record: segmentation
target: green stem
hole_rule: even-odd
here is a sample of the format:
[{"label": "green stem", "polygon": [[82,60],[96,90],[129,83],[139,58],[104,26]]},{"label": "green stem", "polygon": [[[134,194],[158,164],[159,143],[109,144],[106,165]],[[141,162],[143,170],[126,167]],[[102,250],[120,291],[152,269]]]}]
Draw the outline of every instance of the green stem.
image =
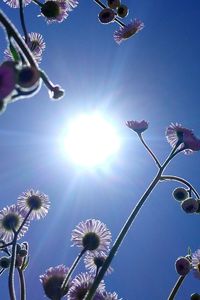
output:
[{"label": "green stem", "polygon": [[15,27],[10,21],[7,17],[3,12],[4,11],[0,10],[0,22],[5,28],[7,32],[8,36],[12,36],[20,48],[23,54],[31,66],[36,67],[34,68],[38,69],[38,65],[33,56],[30,50],[27,46],[25,42],[20,35]]},{"label": "green stem", "polygon": [[112,248],[101,269],[94,281],[90,289],[84,299],[85,300],[91,300],[93,297],[97,288],[104,276],[116,253],[132,224],[143,205],[148,197],[160,180],[162,173],[168,164],[171,160],[179,151],[176,151],[176,150],[178,146],[177,144],[172,150],[171,152],[163,164],[160,168],[157,174],[147,189],[132,211],[129,217],[125,223],[122,229],[114,243]]},{"label": "green stem", "polygon": [[182,183],[192,190],[196,197],[199,198],[200,198],[200,196],[193,186],[186,180],[182,178],[177,176],[168,175],[164,175],[162,176],[161,176],[160,180],[163,181],[168,180],[177,181]]},{"label": "green stem", "polygon": [[[100,0],[92,0],[103,9],[107,8],[107,6],[103,4]],[[122,27],[123,27],[127,26],[117,18],[115,17],[114,21]]]},{"label": "green stem", "polygon": [[19,266],[17,269],[18,271],[20,283],[20,300],[26,300],[26,288],[25,281],[24,272]]},{"label": "green stem", "polygon": [[28,34],[26,28],[24,16],[23,4],[22,0],[19,0],[19,4],[20,14],[21,25],[23,30],[26,44],[27,44],[27,43],[29,39]]},{"label": "green stem", "polygon": [[16,300],[16,298],[14,286],[14,273],[16,258],[16,250],[17,246],[16,248],[17,240],[17,235],[15,232],[13,241],[12,246],[12,251],[10,267],[9,271],[9,275],[8,282],[9,288],[10,300]]},{"label": "green stem", "polygon": [[63,292],[67,286],[67,285],[72,274],[79,262],[84,253],[86,252],[87,248],[84,248],[79,254],[74,261],[65,278],[63,282],[61,288]]},{"label": "green stem", "polygon": [[142,143],[149,153],[150,155],[153,159],[158,167],[159,168],[161,168],[161,165],[157,158],[153,152],[146,143],[143,138],[142,134],[141,133],[139,134],[138,135]]},{"label": "green stem", "polygon": [[167,300],[174,300],[174,298],[176,295],[178,291],[178,290],[183,282],[186,276],[180,276],[177,281],[172,290],[170,293],[169,298],[168,296]]}]

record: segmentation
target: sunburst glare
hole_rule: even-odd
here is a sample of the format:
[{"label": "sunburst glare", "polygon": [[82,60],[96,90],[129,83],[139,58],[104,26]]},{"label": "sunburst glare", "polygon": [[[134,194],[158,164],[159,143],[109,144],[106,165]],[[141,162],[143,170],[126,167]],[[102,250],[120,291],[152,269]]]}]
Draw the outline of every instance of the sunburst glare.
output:
[{"label": "sunburst glare", "polygon": [[90,167],[98,166],[104,163],[113,155],[119,150],[120,144],[120,140],[114,127],[102,116],[98,114],[83,114],[79,115],[69,122],[67,129],[62,140],[62,146],[65,153],[73,162],[81,166]]}]

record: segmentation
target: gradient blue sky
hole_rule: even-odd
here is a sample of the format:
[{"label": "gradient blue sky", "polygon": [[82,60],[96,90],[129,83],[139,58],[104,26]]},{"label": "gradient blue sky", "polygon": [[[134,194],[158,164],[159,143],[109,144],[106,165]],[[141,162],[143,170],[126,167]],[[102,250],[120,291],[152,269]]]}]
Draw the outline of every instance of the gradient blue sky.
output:
[{"label": "gradient blue sky", "polygon": [[[137,17],[144,21],[145,27],[142,32],[119,46],[114,42],[112,36],[118,25],[114,24],[106,26],[99,24],[97,17],[100,8],[94,4],[92,0],[80,1],[79,5],[62,24],[47,25],[42,17],[38,18],[39,11],[37,6],[33,4],[25,8],[28,31],[39,32],[44,35],[47,46],[41,66],[48,74],[53,82],[61,85],[67,90],[63,100],[57,103],[49,101],[45,86],[34,98],[19,101],[9,106],[0,119],[1,154],[0,175],[1,187],[0,191],[1,207],[15,203],[18,195],[32,187],[48,194],[51,201],[51,208],[47,217],[39,222],[33,222],[25,238],[30,244],[30,265],[26,272],[28,300],[40,300],[44,298],[38,278],[49,267],[64,263],[69,266],[78,254],[78,249],[70,247],[71,230],[81,221],[90,218],[101,219],[110,229],[114,239],[132,209],[156,173],[156,167],[134,134],[124,124],[124,120],[148,120],[150,124],[145,136],[149,144],[162,161],[171,150],[164,136],[165,128],[172,122],[178,122],[200,134],[199,114],[200,42],[199,38],[200,18],[200,1],[128,0],[124,2],[131,8],[127,20]],[[200,247],[200,236],[199,231],[200,219],[199,215],[187,215],[182,212],[177,202],[173,200],[171,194],[177,183],[162,183],[152,193],[128,234],[113,263],[115,271],[111,276],[105,278],[107,291],[115,291],[125,300],[165,300],[178,277],[174,269],[174,262],[178,256],[185,255],[189,245],[193,251]],[[101,112],[115,127],[122,141],[122,145],[118,155],[102,168],[91,170],[80,169],[62,155],[58,139],[66,126],[68,120],[80,113],[89,113],[95,111]],[[200,189],[199,171],[200,153],[189,156],[181,154],[171,163],[166,173],[181,176],[190,181],[195,187]],[[200,282],[190,273],[175,300],[188,300],[193,292],[200,292]],[[20,31],[18,10],[9,8],[2,0],[0,6],[8,15]],[[5,273],[0,280],[0,300],[8,300],[7,277]],[[0,31],[0,59],[3,60],[3,51],[6,46],[3,30]],[[79,271],[85,269],[81,264]]]}]

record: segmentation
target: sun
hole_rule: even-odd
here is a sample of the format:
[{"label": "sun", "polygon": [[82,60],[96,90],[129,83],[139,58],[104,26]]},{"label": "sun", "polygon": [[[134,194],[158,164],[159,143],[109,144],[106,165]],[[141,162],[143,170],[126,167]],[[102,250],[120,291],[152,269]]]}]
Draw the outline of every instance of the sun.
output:
[{"label": "sun", "polygon": [[119,150],[120,144],[120,140],[114,127],[102,116],[98,114],[83,114],[79,115],[69,122],[67,130],[63,138],[63,149],[66,155],[75,163],[81,166],[88,166],[90,167],[102,165],[104,163],[113,155]]}]

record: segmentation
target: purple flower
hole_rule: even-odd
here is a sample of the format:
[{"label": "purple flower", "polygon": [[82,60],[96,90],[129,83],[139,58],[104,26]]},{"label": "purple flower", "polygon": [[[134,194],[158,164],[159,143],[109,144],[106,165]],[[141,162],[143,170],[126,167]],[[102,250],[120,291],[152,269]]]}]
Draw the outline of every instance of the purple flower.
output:
[{"label": "purple flower", "polygon": [[[102,266],[105,261],[106,257],[107,259],[107,255],[106,253],[102,251],[98,252],[89,252],[89,250],[84,258],[84,261],[86,269],[88,269],[90,273],[96,274]],[[110,266],[109,267],[106,272],[106,274],[110,274],[113,270]]]},{"label": "purple flower", "polygon": [[[40,33],[37,33],[33,32],[28,34],[28,38],[27,45],[31,51],[35,59],[38,63],[40,63],[42,59],[42,54],[46,46],[42,36]],[[13,60],[13,58],[9,48],[4,51],[5,57],[6,59],[10,59]],[[15,46],[16,50],[20,51],[19,50],[19,48],[17,44]],[[22,38],[25,40],[25,37]]]},{"label": "purple flower", "polygon": [[29,216],[29,220],[38,219],[45,217],[48,212],[50,205],[49,199],[47,195],[38,191],[33,191],[35,190],[31,189],[23,193],[18,197],[18,201],[17,203],[21,211],[26,215],[31,210],[32,210]]},{"label": "purple flower", "polygon": [[[75,277],[71,284],[71,286],[67,295],[67,299],[70,300],[83,300],[86,294],[90,288],[94,280],[94,277],[87,273],[81,273]],[[104,296],[102,295],[103,291],[104,293],[105,287],[103,280],[99,285],[93,298],[93,300],[104,300]]]},{"label": "purple flower", "polygon": [[192,267],[194,272],[194,276],[199,279],[200,279],[200,249],[197,250],[197,251],[192,254]]},{"label": "purple flower", "polygon": [[114,36],[114,40],[119,44],[124,40],[128,39],[129,38],[137,33],[144,28],[144,23],[141,21],[137,19],[134,19],[134,21],[131,21],[129,24],[119,28],[119,30],[115,31]]},{"label": "purple flower", "polygon": [[[7,243],[11,242],[14,236],[14,234],[13,232],[18,230],[22,223],[24,219],[20,211],[19,207],[15,205],[11,205],[4,208],[0,212],[0,237]],[[25,234],[28,229],[29,223],[27,220],[21,229],[18,235],[18,239],[19,239]]]},{"label": "purple flower", "polygon": [[[18,8],[19,6],[19,0],[2,0],[11,7],[14,8]],[[29,4],[29,2],[30,4],[32,0],[22,0],[23,6],[25,6]]]},{"label": "purple flower", "polygon": [[126,122],[126,126],[128,127],[137,133],[140,134],[145,131],[148,127],[148,122],[147,122],[144,120],[140,121],[128,121]]},{"label": "purple flower", "polygon": [[194,151],[199,151],[200,149],[200,140],[197,138],[195,136],[192,130],[182,127],[182,125],[177,123],[173,124],[173,123],[167,128],[166,133],[166,137],[171,146],[174,147],[177,145],[178,145],[178,149],[182,149],[185,154],[189,154],[193,152]]},{"label": "purple flower", "polygon": [[176,260],[175,265],[176,272],[180,275],[183,276],[187,275],[190,271],[191,267],[191,264],[189,260],[185,257],[180,257]]},{"label": "purple flower", "polygon": [[69,287],[69,285],[68,285],[63,292],[61,289],[61,287],[64,280],[69,270],[69,268],[68,268],[63,265],[59,265],[55,267],[50,267],[45,273],[39,277],[41,282],[46,296],[51,299],[62,299],[60,298],[67,294]]},{"label": "purple flower", "polygon": [[111,234],[109,230],[107,229],[106,225],[99,220],[92,219],[88,219],[88,220],[80,222],[72,232],[72,236],[71,240],[73,244],[84,249],[92,251],[95,250],[101,251],[108,250],[111,240]]},{"label": "purple flower", "polygon": [[41,15],[44,16],[48,24],[49,23],[56,22],[61,22],[68,17],[68,13],[72,8],[74,1],[58,0],[46,0],[46,1],[42,6],[41,11]]},{"label": "purple flower", "polygon": [[11,95],[15,88],[16,80],[16,74],[15,65],[13,62],[7,61],[0,66],[0,102],[4,100],[7,97]]}]

